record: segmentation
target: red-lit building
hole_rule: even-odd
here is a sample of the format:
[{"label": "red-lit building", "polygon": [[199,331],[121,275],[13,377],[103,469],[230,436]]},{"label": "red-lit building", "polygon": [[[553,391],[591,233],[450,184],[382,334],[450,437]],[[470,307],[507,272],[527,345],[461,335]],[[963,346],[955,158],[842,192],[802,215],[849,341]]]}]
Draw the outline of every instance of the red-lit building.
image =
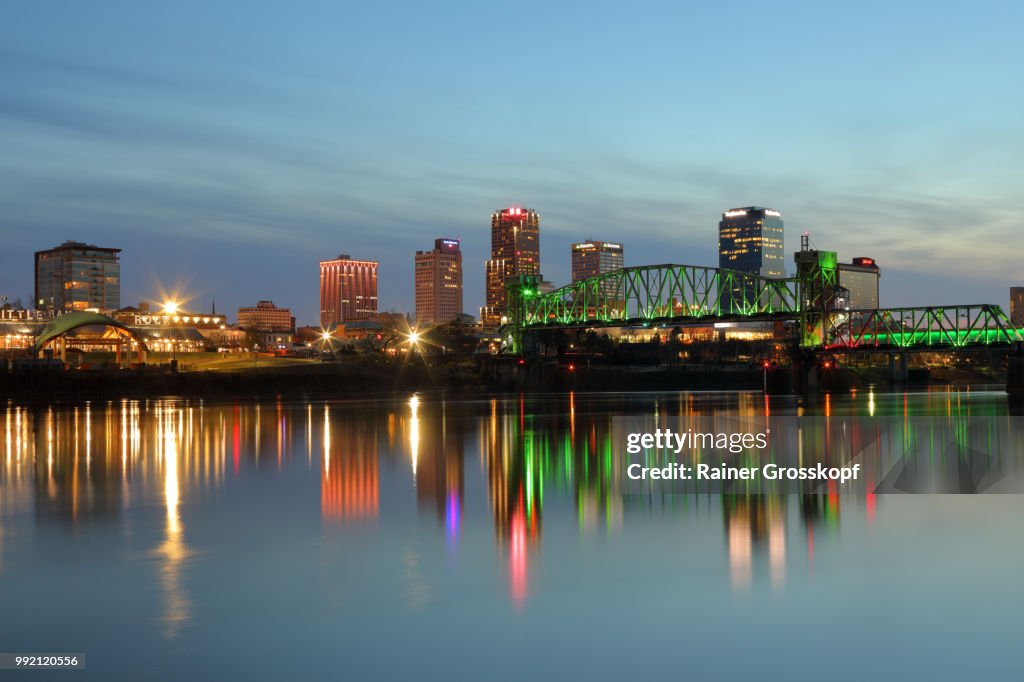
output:
[{"label": "red-lit building", "polygon": [[486,304],[481,310],[481,323],[486,332],[497,331],[506,312],[507,299],[506,282],[508,278],[520,275],[540,275],[539,215],[531,209],[513,207],[496,211],[491,217],[491,259],[486,262]]},{"label": "red-lit building", "polygon": [[462,313],[463,300],[462,259],[459,239],[435,239],[435,248],[430,251],[417,251],[415,258],[415,291],[416,321],[420,324],[437,324],[449,322]]},{"label": "red-lit building", "polygon": [[320,261],[320,323],[325,329],[347,321],[365,319],[377,315],[378,295],[378,261],[352,259],[348,254],[342,254],[337,259]]}]

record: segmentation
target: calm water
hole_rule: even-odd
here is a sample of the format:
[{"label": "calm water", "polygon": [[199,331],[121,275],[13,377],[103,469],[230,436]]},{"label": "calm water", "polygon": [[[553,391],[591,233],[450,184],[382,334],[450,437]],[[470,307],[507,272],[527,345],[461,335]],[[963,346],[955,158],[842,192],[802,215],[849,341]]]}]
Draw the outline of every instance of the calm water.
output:
[{"label": "calm water", "polygon": [[[1024,662],[1024,497],[1016,495],[622,496],[621,454],[609,441],[611,416],[633,414],[756,415],[767,409],[760,394],[567,395],[462,401],[424,395],[374,402],[226,404],[174,401],[125,402],[0,411],[0,652],[84,652],[88,670],[0,674],[37,679],[623,679],[649,676],[790,679],[1018,679]],[[840,415],[1008,414],[1002,393],[931,393],[833,397],[807,411]],[[797,410],[790,399],[773,399],[768,407],[775,415]]]}]

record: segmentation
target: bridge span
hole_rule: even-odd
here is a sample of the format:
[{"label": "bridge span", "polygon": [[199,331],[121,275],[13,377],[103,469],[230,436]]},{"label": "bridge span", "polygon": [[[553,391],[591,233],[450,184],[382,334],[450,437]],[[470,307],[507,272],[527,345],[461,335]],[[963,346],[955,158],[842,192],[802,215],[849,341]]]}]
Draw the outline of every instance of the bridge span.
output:
[{"label": "bridge span", "polygon": [[780,321],[789,322],[798,347],[810,352],[923,351],[983,348],[994,346],[1020,347],[1024,342],[1024,333],[1014,327],[999,305],[988,304],[926,306],[851,310],[845,306],[846,292],[838,283],[836,252],[807,250],[796,252],[797,275],[787,278],[771,278],[720,268],[673,264],[628,267],[581,280],[548,293],[539,292],[537,276],[522,276],[508,282],[508,324],[503,328],[506,350],[515,353],[521,351],[523,335],[537,330],[636,326],[661,327],[703,325],[725,322]]}]

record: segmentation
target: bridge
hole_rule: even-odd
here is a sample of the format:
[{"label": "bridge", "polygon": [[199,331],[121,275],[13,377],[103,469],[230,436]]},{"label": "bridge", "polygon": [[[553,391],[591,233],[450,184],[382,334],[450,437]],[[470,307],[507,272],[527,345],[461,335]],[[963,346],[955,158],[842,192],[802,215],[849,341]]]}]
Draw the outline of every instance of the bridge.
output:
[{"label": "bridge", "polygon": [[1024,337],[998,305],[986,304],[848,310],[844,305],[845,291],[839,286],[837,253],[807,249],[796,252],[797,275],[789,278],[771,278],[720,268],[671,264],[629,267],[581,280],[546,294],[538,290],[539,276],[521,276],[508,282],[508,323],[504,333],[507,351],[520,353],[524,334],[545,329],[557,329],[634,326],[681,326],[743,321],[789,321],[795,324],[799,347],[808,352],[923,351],[1001,346],[1020,348]]}]

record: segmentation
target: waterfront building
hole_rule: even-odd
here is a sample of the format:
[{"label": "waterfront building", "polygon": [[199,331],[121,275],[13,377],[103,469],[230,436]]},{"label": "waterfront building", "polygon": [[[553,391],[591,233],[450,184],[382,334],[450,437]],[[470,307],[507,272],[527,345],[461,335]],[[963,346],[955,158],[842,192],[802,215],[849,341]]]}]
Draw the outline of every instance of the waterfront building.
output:
[{"label": "waterfront building", "polygon": [[493,212],[491,219],[491,258],[485,263],[486,277],[485,281],[486,295],[485,305],[481,309],[481,322],[486,332],[493,332],[497,330],[507,312],[507,302],[506,281],[511,277],[523,275],[540,275],[539,215],[530,208],[512,207]]},{"label": "waterfront building", "polygon": [[623,268],[623,244],[589,239],[583,242],[571,244],[571,273],[573,282]]},{"label": "waterfront building", "polygon": [[439,324],[449,322],[462,313],[463,304],[462,256],[458,239],[437,238],[434,243],[434,249],[427,251],[417,251],[414,260],[415,304],[415,317],[418,324]]},{"label": "waterfront building", "polygon": [[369,318],[377,314],[378,298],[378,261],[352,259],[348,254],[341,254],[336,259],[320,261],[320,323],[323,328],[328,328],[344,322]]},{"label": "waterfront building", "polygon": [[879,307],[879,290],[880,270],[874,258],[858,257],[853,259],[850,263],[837,263],[838,285],[846,290],[846,308],[853,310],[868,309],[875,309]]},{"label": "waterfront building", "polygon": [[294,331],[295,321],[290,309],[277,307],[272,301],[264,300],[258,302],[255,307],[243,307],[238,309],[238,315],[237,319],[239,327],[247,330],[271,332],[285,332],[290,333]]},{"label": "waterfront building", "polygon": [[35,294],[34,305],[36,309],[61,312],[90,310],[111,311],[120,309],[120,271],[119,254],[122,249],[101,247],[74,241],[67,241],[52,249],[35,252]]},{"label": "waterfront building", "polygon": [[218,348],[241,348],[240,332],[232,334],[228,326],[226,316],[213,313],[207,314],[190,312],[177,303],[165,302],[155,309],[143,301],[136,306],[129,306],[113,312],[111,317],[139,334],[151,351],[168,352],[196,352]]},{"label": "waterfront building", "polygon": [[8,357],[16,351],[25,351],[31,349],[35,338],[43,328],[55,315],[55,311],[33,310],[5,305],[0,308],[0,337],[2,344],[3,358]]},{"label": "waterfront building", "polygon": [[1024,328],[1024,286],[1014,286],[1010,288],[1010,316],[1012,324],[1017,328]]}]

